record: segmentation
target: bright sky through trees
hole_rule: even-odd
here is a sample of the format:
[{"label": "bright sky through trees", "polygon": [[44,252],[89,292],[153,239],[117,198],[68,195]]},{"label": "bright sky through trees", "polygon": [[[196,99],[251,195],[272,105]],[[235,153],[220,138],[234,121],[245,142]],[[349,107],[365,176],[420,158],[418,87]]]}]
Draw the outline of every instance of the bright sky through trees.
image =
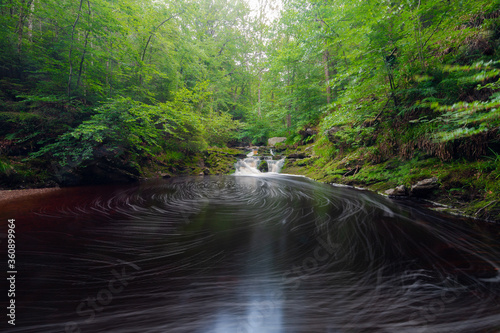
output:
[{"label": "bright sky through trees", "polygon": [[278,18],[281,10],[283,8],[283,4],[281,0],[246,0],[250,7],[252,11],[252,15],[257,16],[262,7],[262,12],[265,17],[273,20]]}]

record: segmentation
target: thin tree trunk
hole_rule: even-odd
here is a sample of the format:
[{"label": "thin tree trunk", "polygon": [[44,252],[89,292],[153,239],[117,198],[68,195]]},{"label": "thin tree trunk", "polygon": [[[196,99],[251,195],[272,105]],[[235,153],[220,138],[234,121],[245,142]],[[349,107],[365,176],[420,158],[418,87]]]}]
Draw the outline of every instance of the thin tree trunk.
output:
[{"label": "thin tree trunk", "polygon": [[259,76],[258,93],[258,113],[259,119],[261,116],[261,88],[262,74],[263,73],[259,72]]},{"label": "thin tree trunk", "polygon": [[[286,117],[286,122],[287,128],[290,128],[291,126],[292,115],[291,117],[293,107],[292,103],[290,100],[289,108],[289,112]],[[289,83],[289,85],[292,85],[294,84],[295,72],[292,72],[292,77]],[[293,95],[293,86],[292,86],[291,90],[290,95]]]},{"label": "thin tree trunk", "polygon": [[74,39],[74,34],[81,15],[81,11],[83,4],[84,0],[80,0],[79,8],[78,12],[77,17],[72,27],[71,40],[68,58],[69,60],[69,67],[68,84],[67,89],[68,99],[71,98],[71,84],[73,72],[73,68],[72,59],[71,60],[72,55]]},{"label": "thin tree trunk", "polygon": [[[331,104],[331,89],[329,81],[330,80],[329,65],[329,54],[326,41],[325,39],[325,49],[323,52],[323,62],[325,79],[326,91],[326,98],[327,104]],[[321,18],[320,23],[321,27],[323,28],[325,24],[325,23]]]},{"label": "thin tree trunk", "polygon": [[151,40],[154,35],[154,34],[160,27],[171,19],[177,16],[179,14],[172,14],[170,17],[163,21],[157,26],[156,26],[150,34],[150,35],[146,43],[142,53],[141,60],[143,63],[144,61],[145,55],[150,42],[151,42]]},{"label": "thin tree trunk", "polygon": [[[141,59],[141,64],[139,64],[139,66],[142,66],[142,63],[144,63],[144,61],[147,50],[152,38],[153,38],[154,34],[159,28],[170,20],[178,15],[179,14],[172,14],[171,16],[163,21],[153,29],[153,30],[150,34],[142,52]],[[140,74],[139,77],[139,82],[142,86],[142,74]]]},{"label": "thin tree trunk", "polygon": [[325,77],[327,104],[330,104],[331,102],[331,89],[329,81],[330,80],[329,65],[328,66],[329,60],[329,54],[327,49],[325,49],[325,51],[323,53],[324,71]]},{"label": "thin tree trunk", "polygon": [[18,55],[20,55],[22,50],[22,42],[24,31],[24,24],[26,17],[30,15],[26,13],[25,8],[31,8],[31,7],[33,0],[29,0],[26,4],[25,1],[26,0],[22,0],[19,7],[18,28],[18,40],[17,51]]},{"label": "thin tree trunk", "polygon": [[35,0],[33,0],[31,3],[30,10],[28,18],[28,34],[29,40],[32,44],[33,40],[33,14],[35,10]]},{"label": "thin tree trunk", "polygon": [[418,14],[419,9],[421,4],[421,0],[419,0],[416,11],[417,11],[416,15],[413,18],[415,22],[414,25],[414,30],[416,42],[418,50],[418,57],[420,61],[422,69],[422,70],[425,68],[423,56],[423,47],[421,31],[421,25],[420,18]]},{"label": "thin tree trunk", "polygon": [[22,46],[22,42],[24,26],[23,20],[24,12],[24,0],[23,0],[20,5],[19,11],[18,24],[18,39],[17,52],[19,56],[21,53]]},{"label": "thin tree trunk", "polygon": [[[78,88],[80,83],[84,61],[87,49],[88,42],[88,38],[90,34],[90,30],[88,30],[85,35],[85,41],[83,51],[81,58],[79,69],[78,77],[77,81],[76,88]],[[91,1],[87,0],[88,6],[88,13],[89,17],[92,15],[90,2]]]},{"label": "thin tree trunk", "polygon": [[394,81],[394,78],[390,69],[387,67],[389,83],[390,83],[391,95],[394,101],[395,106],[398,107],[399,103],[399,102],[396,95],[396,85]]},{"label": "thin tree trunk", "polygon": [[110,48],[109,53],[110,57],[108,60],[109,66],[108,70],[109,70],[108,78],[109,76],[109,93],[110,97],[112,93],[113,74],[112,69],[113,71],[113,61],[112,63],[113,57],[113,44],[111,41],[110,46]]},{"label": "thin tree trunk", "polygon": [[77,88],[78,88],[80,83],[82,72],[83,66],[87,48],[89,33],[90,35],[90,31],[87,31],[85,37],[85,42],[83,51],[80,62],[78,76],[76,87]]}]

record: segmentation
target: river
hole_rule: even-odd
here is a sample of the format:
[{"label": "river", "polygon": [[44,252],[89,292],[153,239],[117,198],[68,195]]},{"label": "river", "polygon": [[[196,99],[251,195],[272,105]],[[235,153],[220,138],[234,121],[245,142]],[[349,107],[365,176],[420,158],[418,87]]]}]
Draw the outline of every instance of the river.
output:
[{"label": "river", "polygon": [[[371,193],[317,183],[304,178],[274,174],[256,176],[214,176],[153,180],[131,185],[68,188],[0,203],[2,246],[6,248],[7,219],[15,219],[16,245],[15,326],[7,325],[6,308],[2,305],[2,332],[8,332],[225,333],[368,332],[500,332],[499,226],[446,216],[414,206],[409,202],[398,203]],[[2,293],[9,287],[3,278]]]}]

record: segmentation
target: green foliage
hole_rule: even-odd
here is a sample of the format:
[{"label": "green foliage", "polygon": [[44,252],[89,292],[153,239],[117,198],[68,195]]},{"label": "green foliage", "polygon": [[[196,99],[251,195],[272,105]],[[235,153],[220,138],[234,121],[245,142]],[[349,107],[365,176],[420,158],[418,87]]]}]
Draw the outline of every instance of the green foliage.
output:
[{"label": "green foliage", "polygon": [[166,150],[157,157],[161,162],[165,163],[178,162],[182,161],[185,157],[185,154],[179,151],[170,150]]},{"label": "green foliage", "polygon": [[371,137],[375,130],[373,127],[365,127],[357,126],[353,127],[349,126],[344,126],[341,130],[328,134],[329,141],[333,143],[335,147],[342,151],[349,150],[364,146],[368,146],[374,143],[374,141]]},{"label": "green foliage", "polygon": [[270,114],[265,114],[259,117],[257,113],[250,113],[245,117],[247,117],[246,121],[242,126],[242,130],[239,135],[240,139],[247,141],[247,140],[255,144],[262,143],[267,143],[267,139],[272,136],[272,134],[275,130],[272,122],[272,118]]},{"label": "green foliage", "polygon": [[[450,91],[444,92],[444,96],[457,96],[458,90],[467,91],[483,91],[487,97],[489,94],[488,100],[478,100],[470,102],[462,101],[458,101],[450,105],[443,104],[438,101],[425,102],[416,104],[424,107],[428,107],[434,110],[436,114],[431,117],[425,116],[413,121],[433,125],[434,131],[432,135],[437,142],[445,142],[469,137],[494,130],[500,126],[500,92],[490,92],[497,90],[498,77],[500,74],[500,70],[495,67],[499,62],[484,62],[480,61],[468,66],[454,66],[448,65],[444,67],[444,72],[452,73],[459,73],[442,81],[438,85],[450,87],[452,81],[456,91]],[[492,82],[487,82],[492,79],[497,80]]]},{"label": "green foliage", "polygon": [[[251,38],[240,28],[247,25],[248,6],[241,0],[231,2],[202,0],[150,2],[140,0],[92,1],[47,0],[40,2],[11,1],[0,7],[0,87],[0,106],[5,107],[1,114],[0,135],[9,135],[9,139],[29,141],[32,146],[29,150],[45,145],[38,154],[51,153],[63,160],[85,161],[94,157],[93,149],[98,148],[110,152],[117,150],[126,154],[148,156],[168,146],[191,152],[202,150],[209,145],[223,145],[234,137],[240,125],[232,119],[233,114],[242,117],[250,102],[248,55],[251,51],[246,41]],[[19,122],[26,126],[16,126]]]},{"label": "green foliage", "polygon": [[241,128],[241,124],[237,121],[233,120],[232,116],[228,113],[222,112],[210,111],[203,119],[203,125],[204,133],[206,140],[209,145],[213,145],[223,147],[230,141],[238,137],[237,131]]},{"label": "green foliage", "polygon": [[192,90],[182,89],[176,93],[172,102],[158,103],[154,105],[150,105],[124,97],[112,99],[96,109],[96,114],[72,130],[62,135],[55,143],[47,145],[30,156],[35,158],[46,154],[50,154],[60,160],[63,165],[68,164],[74,166],[84,164],[88,161],[104,156],[125,157],[137,160],[141,157],[151,156],[165,149],[169,151],[175,146],[180,152],[191,153],[206,149],[207,144],[223,145],[234,136],[239,124],[227,114],[204,109],[211,94],[206,91],[207,83],[202,83]]},{"label": "green foliage", "polygon": [[98,108],[95,115],[89,120],[85,121],[73,130],[62,135],[55,143],[47,145],[35,153],[31,154],[31,158],[36,158],[46,154],[49,154],[60,160],[62,164],[76,166],[94,158],[107,155],[118,157],[126,151],[130,151],[136,154],[142,152],[151,153],[151,147],[158,145],[159,136],[155,124],[159,118],[159,109],[139,102],[133,101],[129,98],[120,98],[111,101]]},{"label": "green foliage", "polygon": [[8,176],[14,172],[14,170],[13,166],[9,163],[5,161],[0,160],[0,174]]}]

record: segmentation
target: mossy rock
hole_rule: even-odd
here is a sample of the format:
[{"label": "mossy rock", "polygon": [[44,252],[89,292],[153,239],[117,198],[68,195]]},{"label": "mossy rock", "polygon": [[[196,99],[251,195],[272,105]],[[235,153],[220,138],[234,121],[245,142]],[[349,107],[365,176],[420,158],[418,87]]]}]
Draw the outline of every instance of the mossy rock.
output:
[{"label": "mossy rock", "polygon": [[258,170],[262,172],[268,172],[268,168],[269,169],[267,161],[263,160],[264,161],[261,161],[258,167]]}]

